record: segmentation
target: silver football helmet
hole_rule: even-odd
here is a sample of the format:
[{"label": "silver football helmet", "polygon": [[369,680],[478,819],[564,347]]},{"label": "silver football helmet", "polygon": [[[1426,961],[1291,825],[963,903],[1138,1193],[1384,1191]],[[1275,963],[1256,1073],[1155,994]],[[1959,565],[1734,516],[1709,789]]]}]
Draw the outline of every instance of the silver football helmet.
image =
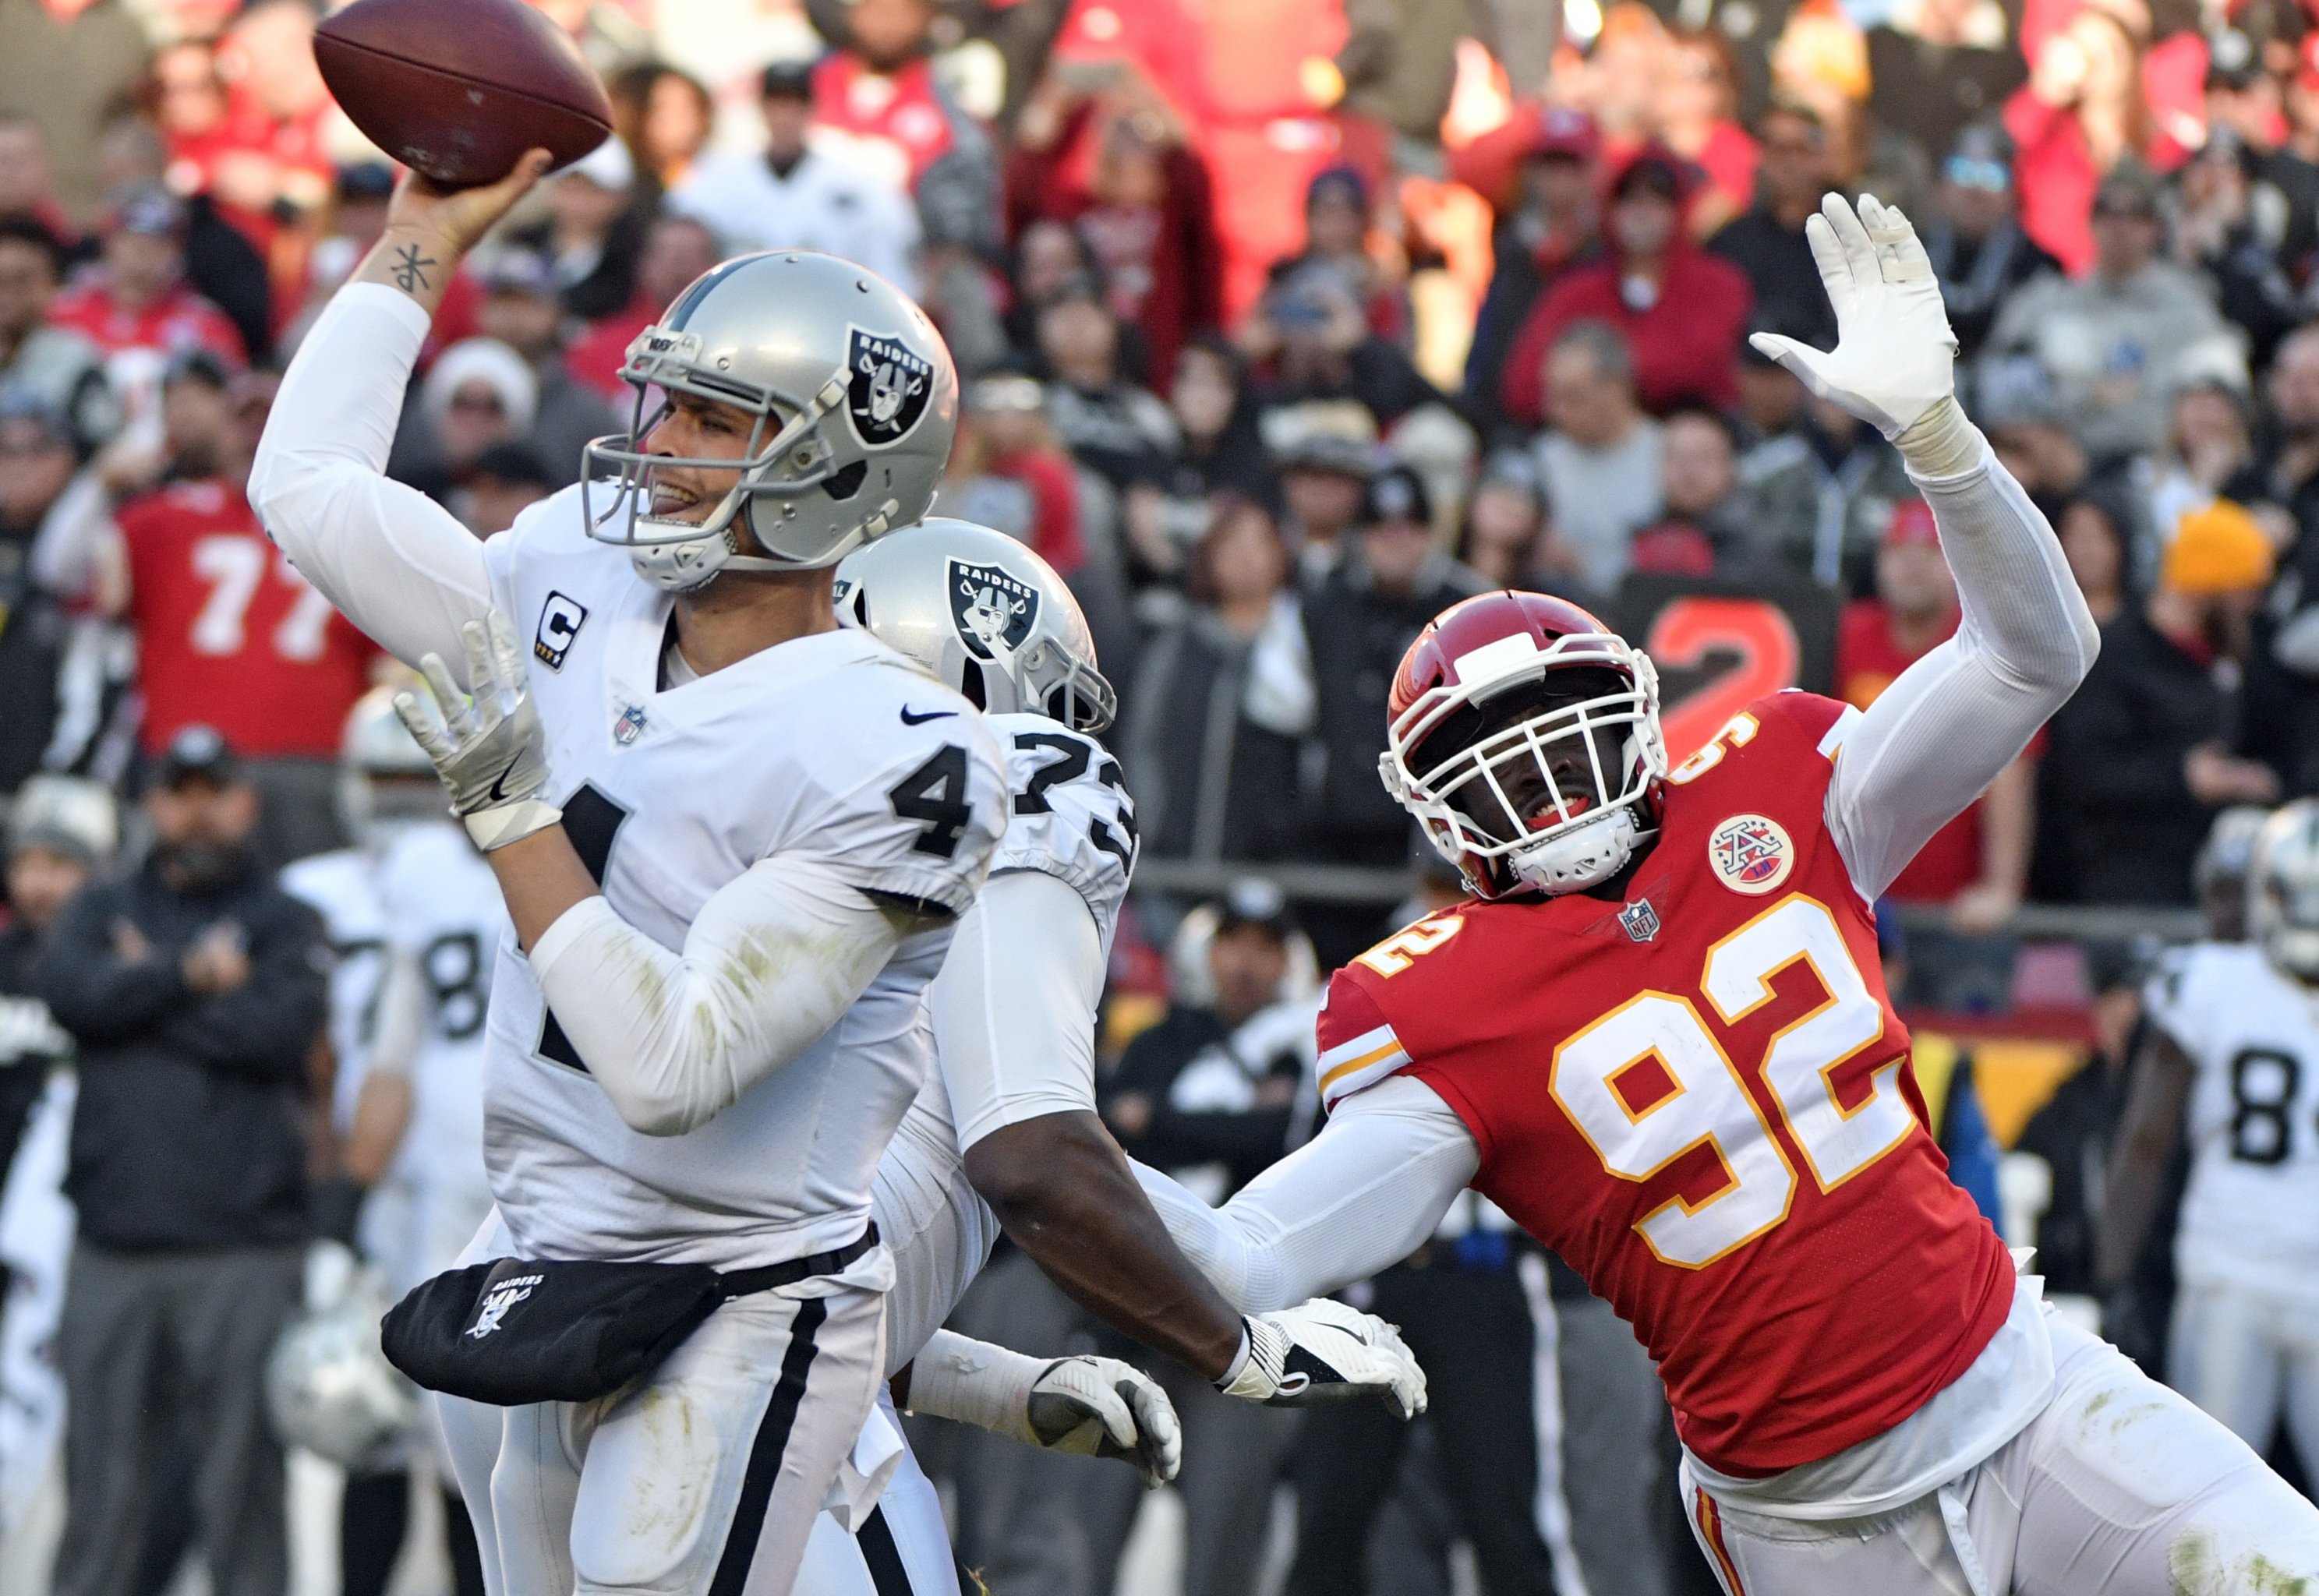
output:
[{"label": "silver football helmet", "polygon": [[2319,983],[2319,800],[2305,798],[2286,804],[2268,816],[2257,835],[2248,879],[2249,933],[2275,967],[2301,980]]},{"label": "silver football helmet", "polygon": [[2252,859],[2256,841],[2271,811],[2256,805],[2236,805],[2224,808],[2215,816],[2197,855],[2193,868],[2194,888],[2202,902],[2211,895],[2243,889]]},{"label": "silver football helmet", "polygon": [[380,1328],[386,1306],[384,1290],[374,1274],[358,1267],[343,1248],[324,1248],[328,1259],[309,1261],[310,1279],[320,1273],[329,1282],[317,1295],[322,1302],[286,1327],[268,1360],[265,1384],[269,1411],[279,1438],[346,1467],[358,1465],[411,1429],[420,1412],[414,1391],[387,1360],[380,1344]]},{"label": "silver football helmet", "polygon": [[340,821],[349,836],[367,847],[381,848],[395,831],[416,821],[443,819],[449,810],[432,762],[413,738],[393,706],[393,688],[382,685],[366,692],[350,711],[342,734],[337,798]]},{"label": "silver football helmet", "polygon": [[[627,547],[640,575],[666,591],[696,589],[721,572],[815,569],[834,564],[859,545],[924,516],[946,466],[956,425],[959,384],[949,351],[929,319],[907,296],[863,266],[806,249],[749,254],[724,262],[694,282],[629,347],[621,374],[637,393],[628,434],[594,439],[583,454],[583,512],[591,537]],[[745,452],[728,458],[654,456],[645,445],[672,392],[737,408],[754,419]],[[700,522],[653,514],[654,473],[671,466],[739,472],[739,481]],[[743,554],[738,528],[745,528],[762,554]]]},{"label": "silver football helmet", "polygon": [[1042,713],[1075,729],[1097,732],[1109,725],[1116,709],[1115,693],[1097,667],[1095,644],[1083,613],[1060,575],[1024,544],[992,528],[948,518],[932,518],[849,555],[836,571],[836,604],[841,622],[864,628],[992,714]]}]

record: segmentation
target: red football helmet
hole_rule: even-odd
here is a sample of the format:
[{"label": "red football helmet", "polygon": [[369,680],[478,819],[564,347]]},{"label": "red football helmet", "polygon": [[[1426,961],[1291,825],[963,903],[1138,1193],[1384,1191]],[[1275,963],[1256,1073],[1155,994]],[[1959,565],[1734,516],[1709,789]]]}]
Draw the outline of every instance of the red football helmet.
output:
[{"label": "red football helmet", "polygon": [[1464,600],[1439,616],[1409,647],[1396,674],[1389,701],[1388,744],[1379,762],[1381,778],[1391,795],[1417,818],[1439,852],[1459,868],[1478,895],[1490,899],[1529,888],[1551,894],[1581,890],[1617,873],[1655,823],[1656,795],[1668,767],[1659,725],[1656,672],[1647,657],[1575,604],[1536,593],[1497,591]]}]

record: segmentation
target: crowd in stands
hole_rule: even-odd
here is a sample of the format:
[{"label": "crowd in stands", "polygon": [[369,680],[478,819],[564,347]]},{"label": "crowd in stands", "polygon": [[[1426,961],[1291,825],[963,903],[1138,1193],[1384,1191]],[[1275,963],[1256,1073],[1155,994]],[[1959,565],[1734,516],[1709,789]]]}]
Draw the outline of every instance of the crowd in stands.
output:
[{"label": "crowd in stands", "polygon": [[[1941,1009],[2002,1007],[2009,980],[1974,961],[2026,904],[2189,908],[2198,846],[2223,810],[2319,793],[2319,14],[2285,0],[1254,0],[1225,9],[1166,0],[768,0],[746,25],[684,0],[539,0],[606,77],[618,134],[549,179],[454,283],[410,392],[389,469],[487,537],[580,476],[582,444],[629,423],[622,354],[682,285],[731,253],[799,245],[853,257],[919,297],[945,332],[965,386],[943,510],[1016,536],[1067,575],[1088,616],[1122,708],[1110,734],[1139,805],[1143,859],[1201,881],[1328,865],[1443,891],[1375,774],[1392,671],[1421,626],[1460,596],[1511,585],[1573,597],[1658,647],[1672,707],[1762,661],[1650,629],[1683,595],[1745,600],[1778,618],[1790,658],[1774,674],[1863,706],[1958,626],[1956,597],[1929,514],[1889,444],[1750,347],[1750,333],[1834,342],[1804,225],[1827,191],[1872,192],[1915,220],[1942,283],[1967,410],[2053,527],[2105,636],[2095,672],[2032,749],[1893,886],[1918,942],[1910,994]],[[341,726],[384,662],[274,549],[243,491],[282,363],[382,229],[397,174],[338,113],[311,60],[309,0],[0,0],[0,798],[68,777],[123,800],[125,845],[171,853],[172,795],[186,786],[248,793],[251,855],[275,867],[347,843],[335,795]],[[1114,1128],[1153,1162],[1216,1167],[1220,1196],[1310,1120],[1272,1012],[1392,924],[1391,889],[1252,906],[1202,889],[1139,895],[1114,973],[1148,1020],[1114,1082]],[[1665,1449],[1647,1379],[1611,1351],[1571,1420],[1617,1436],[1635,1402],[1649,1428],[1568,1482],[1594,1587],[1658,1596],[1697,1571],[1642,1569],[1607,1525],[1637,1524]],[[1257,1414],[1196,1505],[1195,1596],[1249,1590],[1246,1517],[1294,1436]],[[1076,1566],[999,1589],[1099,1590],[1127,1531],[1117,1510]],[[113,848],[104,827],[32,828],[11,843],[86,870]],[[962,1538],[985,1553],[1056,1539],[962,1499]],[[1529,1545],[1481,1548],[1485,1589],[1545,1589]],[[1588,1298],[1542,1266],[1520,1278],[1589,1345]],[[1457,1538],[1457,1492],[1415,1505],[1412,1546]],[[57,908],[11,868],[14,938],[38,937]],[[1484,1215],[1438,1259],[1509,1256]],[[1304,1514],[1318,1533],[1346,1492],[1383,1492],[1368,1479],[1315,1488]],[[239,987],[255,953],[218,948],[203,978]],[[0,944],[0,988],[25,990],[33,953]],[[1291,1589],[1343,1589],[1341,1569],[1300,1562]],[[0,1172],[24,1116],[0,1105]]]}]

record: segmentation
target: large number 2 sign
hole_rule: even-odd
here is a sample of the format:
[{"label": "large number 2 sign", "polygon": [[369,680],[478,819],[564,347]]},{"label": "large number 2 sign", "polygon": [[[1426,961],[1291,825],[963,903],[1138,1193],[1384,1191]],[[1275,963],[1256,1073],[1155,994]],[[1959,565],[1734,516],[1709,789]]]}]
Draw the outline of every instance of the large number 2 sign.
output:
[{"label": "large number 2 sign", "polygon": [[[1676,1195],[1645,1216],[1635,1227],[1659,1259],[1683,1267],[1703,1267],[1780,1224],[1790,1212],[1798,1177],[1755,1097],[1692,999],[1645,991],[1564,1041],[1554,1053],[1548,1089],[1614,1177],[1640,1183],[1704,1145],[1712,1149],[1728,1178],[1721,1188],[1695,1203]],[[1831,1074],[1883,1034],[1883,1010],[1854,960],[1833,915],[1815,898],[1786,897],[1710,949],[1700,982],[1701,994],[1728,1026],[1772,1000],[1772,978],[1795,963],[1807,963],[1828,995],[1826,1001],[1775,1034],[1758,1065],[1773,1100],[1821,1191],[1832,1190],[1900,1145],[1915,1121],[1899,1088],[1899,1059],[1873,1072],[1869,1097],[1848,1109],[1836,1097]]]}]

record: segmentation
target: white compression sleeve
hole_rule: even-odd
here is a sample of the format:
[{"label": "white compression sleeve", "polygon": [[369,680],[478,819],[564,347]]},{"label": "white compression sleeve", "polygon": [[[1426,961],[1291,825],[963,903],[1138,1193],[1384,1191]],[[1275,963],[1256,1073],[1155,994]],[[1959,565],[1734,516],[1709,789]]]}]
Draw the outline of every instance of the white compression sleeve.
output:
[{"label": "white compression sleeve", "polygon": [[1957,635],[1909,666],[1852,726],[1841,746],[1827,802],[1828,824],[1856,886],[1872,899],[1882,892],[1933,834],[1976,799],[2074,691],[2098,652],[2098,633],[2045,518],[1976,435],[1977,462],[1959,475],[1916,478],[1932,509],[1963,612]]},{"label": "white compression sleeve", "polygon": [[808,1049],[852,1005],[891,957],[902,936],[898,915],[880,907],[822,861],[778,855],[760,862],[711,896],[689,927],[681,953],[673,952],[623,921],[601,896],[592,896],[564,913],[543,933],[529,957],[545,997],[565,1032],[627,1124],[648,1135],[674,1135],[693,1130],[732,1105],[752,1085]]},{"label": "white compression sleeve", "polygon": [[1270,1312],[1337,1290],[1405,1258],[1431,1235],[1442,1215],[1479,1170],[1478,1150],[1464,1123],[1431,1088],[1409,1077],[1394,1076],[1342,1102],[1320,1135],[1258,1177],[1221,1209],[1212,1209],[1166,1176],[1136,1163],[1134,1172],[1178,1247],[1233,1306],[1245,1313]]},{"label": "white compression sleeve", "polygon": [[266,529],[300,573],[367,635],[408,664],[434,651],[463,675],[465,657],[460,627],[491,609],[491,591],[481,543],[442,506],[382,474],[399,420],[403,391],[429,325],[425,311],[383,285],[356,283],[340,290],[315,321],[284,378],[252,468],[248,496]]},{"label": "white compression sleeve", "polygon": [[962,1150],[1005,1125],[1056,1113],[1094,1110],[1094,1017],[1105,975],[1101,935],[1078,890],[1043,871],[1015,870],[993,876],[961,923],[940,973],[930,987],[930,1009],[940,1062]]}]

